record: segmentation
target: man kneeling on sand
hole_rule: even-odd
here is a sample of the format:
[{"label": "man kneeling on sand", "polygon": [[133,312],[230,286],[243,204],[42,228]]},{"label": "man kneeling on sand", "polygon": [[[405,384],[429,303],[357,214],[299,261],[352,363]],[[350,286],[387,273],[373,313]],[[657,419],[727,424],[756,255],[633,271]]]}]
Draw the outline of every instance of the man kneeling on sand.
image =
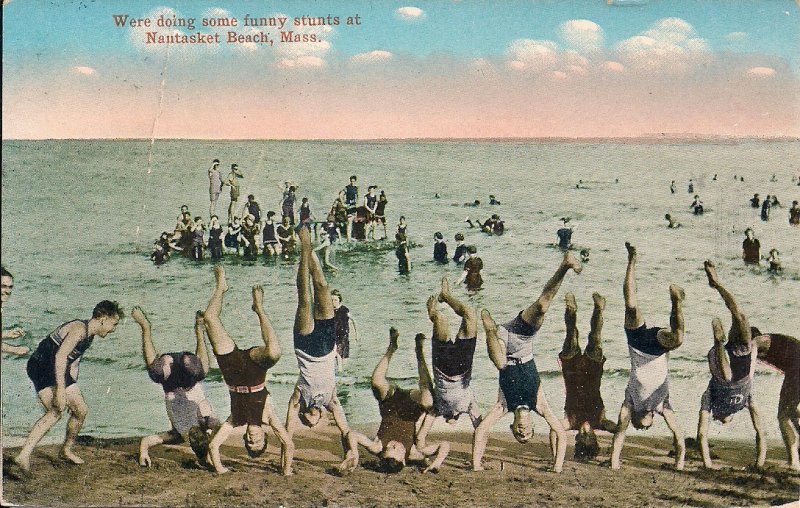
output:
[{"label": "man kneeling on sand", "polygon": [[400,472],[409,460],[426,460],[427,466],[422,472],[438,471],[450,450],[449,442],[421,444],[418,440],[417,424],[420,419],[433,417],[427,414],[433,407],[433,387],[431,377],[424,359],[423,344],[426,336],[417,333],[415,348],[419,378],[418,388],[410,390],[401,388],[389,382],[386,376],[391,358],[398,348],[399,332],[391,327],[389,345],[386,352],[377,365],[372,376],[372,386],[373,394],[378,401],[381,418],[381,423],[375,439],[371,440],[362,434],[351,429],[348,435],[349,449],[346,458],[339,468],[342,472],[355,470],[359,463],[359,444],[380,458],[381,468],[384,472],[391,473]]}]

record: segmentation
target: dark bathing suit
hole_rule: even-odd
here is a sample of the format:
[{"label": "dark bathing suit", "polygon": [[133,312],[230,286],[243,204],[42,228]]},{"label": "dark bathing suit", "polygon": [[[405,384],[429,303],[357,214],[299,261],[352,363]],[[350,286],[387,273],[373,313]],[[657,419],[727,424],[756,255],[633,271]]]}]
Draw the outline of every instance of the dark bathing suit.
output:
[{"label": "dark bathing suit", "polygon": [[507,364],[499,373],[499,382],[501,391],[504,398],[507,411],[512,412],[521,406],[525,406],[532,410],[536,410],[536,405],[540,383],[540,377],[532,353],[532,340],[538,329],[523,320],[520,312],[516,318],[502,326],[508,332],[507,353],[516,356],[507,356]]},{"label": "dark bathing suit", "polygon": [[566,396],[564,409],[571,430],[578,430],[585,421],[594,429],[601,427],[601,416],[604,409],[604,404],[601,396],[600,389],[605,357],[599,362],[582,353],[578,352],[570,358],[563,358],[559,354],[566,391]]},{"label": "dark bathing suit", "polygon": [[254,362],[250,357],[251,348],[243,351],[236,346],[233,351],[227,354],[216,356],[219,367],[230,392],[231,424],[235,427],[246,425],[261,425],[264,409],[269,393],[265,386],[267,369]]},{"label": "dark bathing suit", "polygon": [[384,447],[391,441],[396,441],[404,445],[407,459],[412,447],[416,442],[416,423],[425,411],[411,397],[411,390],[396,388],[392,395],[379,403],[379,409],[381,417],[381,423],[377,435]]},{"label": "dark bathing suit", "polygon": [[760,360],[769,364],[782,371],[785,375],[783,384],[780,393],[780,399],[786,404],[791,407],[796,407],[800,401],[800,341],[789,336],[780,334],[769,334],[771,338],[770,347],[765,357]]},{"label": "dark bathing suit", "polygon": [[[65,338],[61,334],[61,330],[66,326],[77,321],[83,323],[88,335],[88,321],[74,320],[63,324],[41,341],[27,363],[27,374],[33,383],[37,393],[45,388],[57,386],[55,367],[56,356]],[[79,342],[68,356],[65,377],[65,388],[75,384],[77,375],[73,378],[71,370],[74,364],[79,361],[94,340],[94,336],[88,336]]]},{"label": "dark bathing suit", "polygon": [[336,309],[334,316],[336,339],[336,344],[337,354],[344,359],[349,358],[349,335],[350,331],[349,318],[349,310],[350,309],[343,305]]}]

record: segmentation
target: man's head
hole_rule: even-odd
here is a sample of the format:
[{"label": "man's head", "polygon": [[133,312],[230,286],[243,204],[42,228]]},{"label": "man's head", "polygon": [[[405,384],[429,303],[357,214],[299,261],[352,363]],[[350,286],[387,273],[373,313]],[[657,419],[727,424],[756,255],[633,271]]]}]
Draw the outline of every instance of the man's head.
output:
[{"label": "man's head", "polygon": [[266,215],[267,219],[270,220],[276,215],[276,212],[272,211],[268,211]]},{"label": "man's head", "polygon": [[454,238],[456,242],[464,242],[464,235],[461,233],[456,233],[455,237]]},{"label": "man's head", "polygon": [[745,237],[752,240],[754,236],[754,233],[752,229],[751,228],[747,228],[745,231]]},{"label": "man's head", "polygon": [[299,417],[301,422],[306,426],[312,428],[316,426],[321,420],[322,416],[322,410],[314,405],[310,407],[302,407],[299,413]]},{"label": "man's head", "polygon": [[342,303],[342,299],[341,292],[337,289],[335,289],[330,292],[334,308],[336,309],[340,307]]},{"label": "man's head", "polygon": [[263,454],[267,447],[267,436],[261,425],[248,424],[243,438],[245,447],[249,456],[252,458],[256,458]]},{"label": "man's head", "polygon": [[469,245],[466,250],[468,254],[473,255],[477,254],[477,247],[474,245]]},{"label": "man's head", "polygon": [[215,170],[217,168],[220,163],[219,159],[214,159],[212,162],[212,166]]},{"label": "man's head", "polygon": [[184,204],[180,207],[181,215],[189,211],[188,206]]},{"label": "man's head", "polygon": [[356,175],[352,175],[349,180],[351,185],[354,185],[356,183],[357,179]]},{"label": "man's head", "polygon": [[575,447],[574,456],[577,461],[586,461],[594,459],[598,455],[600,450],[595,433],[591,428],[588,422],[584,422],[575,438]]},{"label": "man's head", "polygon": [[210,223],[213,225],[215,225],[219,223],[219,219],[217,215],[212,215],[210,218]]},{"label": "man's head", "polygon": [[289,226],[290,224],[290,220],[289,216],[284,216],[282,220],[283,227],[284,226]]},{"label": "man's head", "polygon": [[533,435],[534,429],[534,424],[531,410],[526,406],[520,406],[514,410],[514,419],[510,427],[512,433],[517,441],[524,444],[530,440]]},{"label": "man's head", "polygon": [[370,195],[374,195],[375,191],[378,188],[374,185],[372,185],[368,187],[368,192]]},{"label": "man's head", "polygon": [[379,455],[380,461],[380,467],[383,472],[388,473],[396,473],[401,471],[405,467],[406,448],[402,443],[393,440],[385,444],[383,450]]},{"label": "man's head", "polygon": [[12,292],[13,286],[13,276],[7,271],[5,267],[0,267],[0,300],[3,304],[8,301]]},{"label": "man's head", "polygon": [[95,306],[92,315],[92,319],[97,321],[99,326],[96,333],[101,337],[105,337],[114,331],[118,323],[124,316],[124,312],[116,301],[103,300]]},{"label": "man's head", "polygon": [[248,202],[253,202],[255,198],[253,194],[250,194],[247,196]]},{"label": "man's head", "polygon": [[440,232],[436,232],[434,235],[434,239],[437,241],[442,241],[443,239],[443,234]]},{"label": "man's head", "polygon": [[631,416],[631,422],[635,429],[640,430],[644,430],[648,429],[652,426],[654,419],[654,411],[646,411],[641,413],[633,412]]}]

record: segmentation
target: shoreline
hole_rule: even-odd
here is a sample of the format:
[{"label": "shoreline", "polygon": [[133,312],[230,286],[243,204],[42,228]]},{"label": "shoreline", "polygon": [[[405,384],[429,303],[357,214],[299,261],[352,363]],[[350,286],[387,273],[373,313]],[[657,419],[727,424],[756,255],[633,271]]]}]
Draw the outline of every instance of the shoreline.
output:
[{"label": "shoreline", "polygon": [[[219,476],[200,467],[187,444],[151,448],[152,467],[144,470],[137,463],[139,437],[104,439],[82,436],[77,451],[87,462],[80,466],[68,465],[57,459],[58,445],[40,446],[34,454],[32,477],[9,476],[4,466],[3,502],[25,505],[67,506],[76,505],[220,506],[243,505],[292,506],[328,505],[351,506],[482,506],[542,504],[554,506],[662,506],[680,504],[707,506],[759,506],[788,504],[800,499],[800,475],[787,469],[784,449],[779,440],[771,440],[766,467],[759,470],[748,467],[754,458],[754,442],[712,439],[712,455],[721,470],[705,471],[695,449],[687,450],[686,471],[675,471],[670,455],[671,439],[629,431],[620,472],[599,464],[609,458],[611,435],[600,434],[601,454],[588,464],[572,460],[574,437],[570,437],[563,473],[551,473],[547,435],[537,434],[529,444],[519,445],[508,432],[492,432],[488,443],[483,472],[471,472],[471,433],[462,431],[432,433],[433,441],[446,436],[453,448],[439,474],[423,474],[417,464],[410,464],[398,474],[388,475],[376,470],[377,460],[362,448],[360,467],[351,474],[339,475],[337,468],[342,456],[337,428],[331,424],[315,430],[304,429],[296,434],[295,476],[284,477],[279,474],[279,446],[270,431],[268,450],[261,458],[249,459],[242,445],[241,435],[233,434],[221,449],[224,463],[232,472]],[[46,478],[57,490],[43,489],[40,480]],[[370,435],[376,426],[355,426]],[[5,448],[4,456],[14,456],[15,448]]]}]

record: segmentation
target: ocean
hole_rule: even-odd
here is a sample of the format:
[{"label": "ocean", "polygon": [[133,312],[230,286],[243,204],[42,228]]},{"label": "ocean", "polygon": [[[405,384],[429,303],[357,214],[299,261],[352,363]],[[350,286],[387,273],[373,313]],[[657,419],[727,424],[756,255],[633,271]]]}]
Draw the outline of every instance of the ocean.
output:
[{"label": "ocean", "polygon": [[[705,354],[712,345],[711,319],[718,315],[728,329],[731,317],[717,293],[708,287],[702,266],[705,259],[715,260],[722,281],[738,299],[753,325],[764,331],[800,335],[800,229],[788,226],[788,209],[800,193],[794,177],[800,174],[800,141],[683,142],[627,142],[463,141],[377,142],[195,141],[132,141],[2,141],[2,263],[15,277],[14,293],[3,311],[3,327],[22,326],[28,334],[19,342],[32,348],[59,324],[75,318],[88,319],[95,304],[102,299],[118,300],[128,313],[137,304],[149,315],[158,352],[193,350],[194,312],[205,308],[213,287],[213,264],[176,257],[158,268],[147,259],[160,232],[172,230],[181,205],[187,204],[194,215],[208,216],[207,170],[212,159],[220,158],[223,178],[233,162],[244,172],[240,205],[251,192],[264,210],[279,210],[284,180],[299,184],[298,198],[308,196],[314,215],[322,219],[351,174],[357,176],[362,195],[370,184],[386,191],[390,236],[402,214],[407,218],[413,268],[410,275],[398,275],[394,250],[363,245],[341,250],[333,257],[339,271],[327,274],[330,287],[339,289],[357,324],[358,340],[351,339],[351,358],[339,381],[339,395],[351,424],[373,424],[380,419],[369,385],[371,371],[385,350],[390,325],[401,331],[400,348],[390,367],[390,376],[405,387],[417,384],[412,339],[417,332],[431,333],[424,304],[446,274],[453,281],[461,274],[456,265],[438,266],[432,262],[433,234],[442,231],[453,254],[455,233],[462,232],[484,260],[484,289],[473,296],[456,287],[454,294],[505,322],[535,300],[563,256],[554,244],[561,217],[571,217],[574,244],[592,252],[582,275],[568,274],[535,340],[536,361],[550,405],[558,415],[562,414],[564,389],[557,357],[564,339],[564,294],[576,293],[581,344],[585,345],[595,290],[607,297],[603,338],[606,360],[602,391],[609,418],[616,420],[630,368],[623,326],[622,284],[626,263],[625,240],[639,247],[638,299],[648,325],[669,326],[669,283],[679,284],[686,290],[686,343],[671,354],[671,402],[687,436],[695,434],[701,395],[710,377]],[[90,410],[83,433],[101,437],[139,436],[169,429],[161,388],[149,380],[142,360],[140,328],[128,317],[109,338],[97,339],[82,361],[79,384]],[[282,420],[298,371],[292,348],[296,265],[282,261],[244,261],[227,256],[224,261],[231,290],[226,294],[222,320],[241,348],[260,344],[257,320],[250,308],[250,287],[258,283],[265,287],[265,306],[277,332],[284,355],[267,378],[275,409]],[[25,371],[26,359],[6,356],[2,368],[2,428],[7,444],[25,436],[42,411]],[[753,226],[765,254],[773,247],[780,251],[785,273],[776,276],[745,266],[740,259],[743,230]],[[775,418],[782,376],[761,365],[757,370],[754,390],[772,440],[780,437]],[[497,372],[488,357],[481,328],[472,380],[483,412],[497,401]],[[726,427],[712,424],[710,438],[751,439],[755,433],[744,410]],[[229,415],[228,394],[215,368],[204,386],[220,418]],[[466,226],[465,217],[485,219],[497,212],[506,223],[504,236],[488,236]],[[777,194],[784,208],[773,208],[770,222],[763,222],[748,201],[755,194]],[[692,215],[689,178],[710,211],[701,217]],[[683,226],[672,231],[666,228],[665,213],[671,213]],[[667,435],[667,426],[658,418],[650,433]],[[224,217],[229,197],[224,189],[217,212]],[[468,421],[450,427],[440,422],[435,429],[470,429]],[[65,425],[62,420],[49,439],[61,439]],[[452,334],[458,329],[457,317],[447,310]],[[488,194],[495,194],[501,205],[488,206]],[[545,433],[546,423],[537,418],[537,433]],[[670,194],[670,181],[675,180],[678,193]],[[477,199],[480,207],[462,206]]]}]

